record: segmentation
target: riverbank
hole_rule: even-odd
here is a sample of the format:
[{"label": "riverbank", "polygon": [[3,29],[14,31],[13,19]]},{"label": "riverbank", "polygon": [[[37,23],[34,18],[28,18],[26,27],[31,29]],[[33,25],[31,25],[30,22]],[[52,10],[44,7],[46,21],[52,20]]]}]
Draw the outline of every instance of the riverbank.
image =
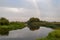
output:
[{"label": "riverbank", "polygon": [[51,22],[45,21],[41,21],[40,24],[42,26],[48,27],[54,29],[60,29],[60,22]]},{"label": "riverbank", "polygon": [[47,37],[38,39],[36,40],[60,40],[60,30],[56,30],[51,32],[50,32]]},{"label": "riverbank", "polygon": [[8,25],[0,25],[0,35],[8,35],[9,33],[9,31],[14,30],[21,29],[25,27],[26,27],[25,23],[21,22],[13,22],[15,23],[11,23]]}]

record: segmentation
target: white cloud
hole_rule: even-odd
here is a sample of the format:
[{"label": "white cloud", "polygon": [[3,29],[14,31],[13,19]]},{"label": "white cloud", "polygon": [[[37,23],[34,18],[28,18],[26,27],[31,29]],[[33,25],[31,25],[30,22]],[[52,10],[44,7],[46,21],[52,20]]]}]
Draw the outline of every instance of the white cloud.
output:
[{"label": "white cloud", "polygon": [[[6,7],[0,7],[0,15],[1,17],[5,17],[11,20],[20,20],[22,21],[23,18],[25,20],[26,19],[27,21],[27,18],[34,17],[38,16],[35,10],[33,9],[20,8],[16,8]],[[21,19],[20,19],[20,18],[21,18]]]},{"label": "white cloud", "polygon": [[[39,15],[37,14],[35,9],[31,9],[21,8],[16,8],[4,7],[0,7],[0,16],[5,17],[12,21],[26,21],[31,17],[35,17]],[[58,17],[57,19],[58,14],[56,14],[53,10],[52,12],[50,11],[51,12],[47,11],[49,12],[45,11],[46,12],[42,11],[43,12],[45,13],[43,13],[39,14],[43,16],[42,18],[40,15],[40,19],[50,21],[59,21],[60,19]],[[56,17],[52,17],[55,16],[56,16]],[[56,12],[56,9],[55,10]],[[57,10],[58,10],[58,9],[57,8]],[[45,15],[44,16],[44,14],[45,14]],[[46,17],[45,18],[45,16],[46,16]]]},{"label": "white cloud", "polygon": [[[13,19],[13,20],[16,19],[17,20],[17,19],[20,20],[19,18],[24,19],[24,20],[27,20],[28,17],[30,18],[30,17],[36,17],[36,16],[39,16],[40,17],[40,19],[43,19],[43,20],[58,20],[59,19],[60,20],[58,17],[60,17],[60,11],[59,11],[60,10],[60,6],[58,7],[53,6],[52,0],[36,0],[36,2],[38,2],[36,5],[35,0],[24,0],[27,1],[28,4],[26,8],[24,4],[24,9],[23,6],[21,8],[14,8],[14,7],[0,7],[0,18],[1,16],[7,17],[7,18]],[[33,5],[33,8],[31,9],[29,7],[32,7],[32,6],[29,6],[31,2],[31,5]],[[40,14],[37,13],[40,11]],[[36,10],[36,8],[38,9]],[[40,7],[38,8],[38,7]],[[34,4],[35,4],[35,5]],[[8,6],[8,5],[7,5]],[[36,7],[35,7],[36,6]],[[28,8],[27,7],[28,7]],[[48,18],[47,18],[48,17]]]},{"label": "white cloud", "polygon": [[16,13],[20,12],[24,12],[26,10],[23,8],[17,8],[5,7],[0,7],[1,10],[0,11],[11,12]]},{"label": "white cloud", "polygon": [[5,8],[6,11],[15,12],[19,12],[18,8]]},{"label": "white cloud", "polygon": [[4,15],[4,11],[6,13],[10,12],[8,13],[12,12],[10,13],[18,13],[23,14],[21,13],[25,14],[28,14],[32,12],[32,13],[35,12],[35,9],[31,9],[23,8],[17,8],[5,7],[0,7],[0,14],[2,12]]}]

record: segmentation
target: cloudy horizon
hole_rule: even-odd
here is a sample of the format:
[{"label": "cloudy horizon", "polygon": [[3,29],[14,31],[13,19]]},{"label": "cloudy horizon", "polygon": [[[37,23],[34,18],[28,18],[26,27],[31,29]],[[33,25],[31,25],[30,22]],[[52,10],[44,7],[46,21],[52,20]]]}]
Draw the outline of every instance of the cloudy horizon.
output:
[{"label": "cloudy horizon", "polygon": [[0,0],[0,17],[4,17],[7,18],[11,21],[26,21],[30,18],[33,17],[37,17],[41,19],[41,20],[52,21],[60,21],[60,0]]}]

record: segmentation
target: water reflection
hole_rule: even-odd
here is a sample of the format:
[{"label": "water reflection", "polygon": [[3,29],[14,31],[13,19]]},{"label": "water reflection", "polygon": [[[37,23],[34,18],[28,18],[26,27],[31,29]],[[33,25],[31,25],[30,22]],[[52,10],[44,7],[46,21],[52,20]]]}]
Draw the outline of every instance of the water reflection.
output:
[{"label": "water reflection", "polygon": [[40,23],[38,22],[33,22],[28,24],[28,28],[32,31],[37,30],[40,28]]},{"label": "water reflection", "polygon": [[27,27],[23,29],[21,29],[10,31],[8,36],[0,36],[0,40],[35,40],[37,38],[44,37],[48,35],[48,33],[52,31],[52,29],[51,28],[41,27],[40,28],[40,29],[33,31],[29,30],[29,28]]},{"label": "water reflection", "polygon": [[35,27],[31,26],[28,26],[28,28],[32,31],[38,30],[40,27],[40,26]]}]

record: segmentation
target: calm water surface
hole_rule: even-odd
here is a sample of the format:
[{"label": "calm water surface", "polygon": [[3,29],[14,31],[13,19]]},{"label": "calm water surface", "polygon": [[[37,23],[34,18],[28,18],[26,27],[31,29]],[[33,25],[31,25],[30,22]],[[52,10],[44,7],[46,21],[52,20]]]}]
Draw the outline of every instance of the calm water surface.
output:
[{"label": "calm water surface", "polygon": [[53,31],[53,29],[44,27],[40,27],[40,29],[33,31],[29,30],[29,28],[27,27],[25,28],[16,30],[10,31],[8,36],[0,36],[0,40],[36,40],[36,38],[39,38],[47,36],[49,32]]}]

